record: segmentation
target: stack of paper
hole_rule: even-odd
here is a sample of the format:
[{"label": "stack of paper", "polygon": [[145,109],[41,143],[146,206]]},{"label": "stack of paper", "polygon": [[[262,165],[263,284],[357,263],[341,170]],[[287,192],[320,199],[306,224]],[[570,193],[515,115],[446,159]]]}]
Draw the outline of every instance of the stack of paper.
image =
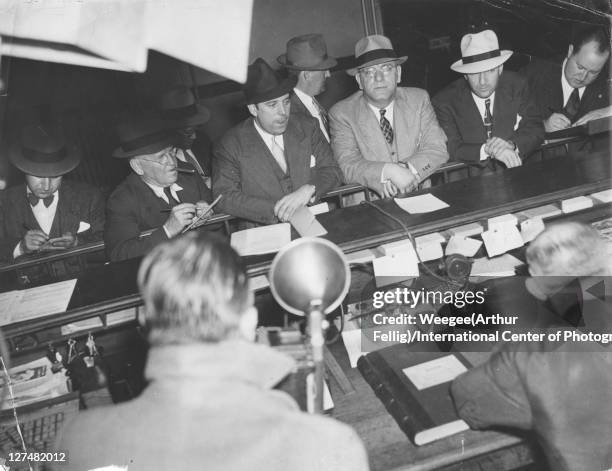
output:
[{"label": "stack of paper", "polygon": [[291,226],[287,223],[269,225],[235,232],[231,234],[231,246],[242,256],[256,255],[277,252],[283,247],[291,242]]},{"label": "stack of paper", "polygon": [[418,237],[415,240],[417,254],[422,262],[439,259],[444,256],[441,244],[445,239],[438,231],[424,236]]},{"label": "stack of paper", "polygon": [[593,198],[602,203],[607,203],[612,202],[612,189],[608,189],[600,192],[595,193],[590,195],[591,198]]},{"label": "stack of paper", "polygon": [[521,261],[509,254],[506,254],[502,256],[489,259],[485,257],[476,259],[473,264],[470,276],[494,277],[495,276],[515,276],[515,267],[522,265]]},{"label": "stack of paper", "polygon": [[463,255],[467,257],[473,257],[481,246],[483,242],[467,237],[453,235],[446,246],[445,255],[456,254],[454,253]]},{"label": "stack of paper", "polygon": [[561,214],[561,210],[556,206],[552,204],[542,206],[533,208],[521,211],[518,214],[523,216],[527,218],[538,218],[545,219]]},{"label": "stack of paper", "polygon": [[449,233],[452,235],[462,236],[463,237],[467,237],[480,234],[482,233],[484,229],[481,224],[477,223],[470,223],[465,225],[459,226],[449,229]]},{"label": "stack of paper", "polygon": [[521,230],[521,236],[524,242],[527,243],[536,238],[538,234],[542,232],[546,228],[541,218],[532,218],[524,221],[520,224]]},{"label": "stack of paper", "polygon": [[302,237],[315,237],[327,234],[327,232],[323,226],[317,221],[314,214],[306,207],[302,206],[296,210],[290,220],[291,224]]},{"label": "stack of paper", "polygon": [[593,200],[585,196],[581,196],[572,198],[561,201],[561,209],[563,213],[568,213],[575,212],[580,210],[589,208],[593,206]]}]

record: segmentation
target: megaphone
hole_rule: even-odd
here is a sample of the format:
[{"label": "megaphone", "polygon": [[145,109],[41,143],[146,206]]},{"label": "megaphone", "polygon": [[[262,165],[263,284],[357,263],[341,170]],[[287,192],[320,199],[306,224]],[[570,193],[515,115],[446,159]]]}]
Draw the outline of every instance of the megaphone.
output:
[{"label": "megaphone", "polygon": [[323,412],[323,376],[324,316],[338,307],[346,295],[350,285],[350,271],[348,263],[342,251],[334,244],[326,239],[314,238],[301,238],[292,242],[279,251],[273,260],[269,274],[271,292],[278,303],[290,313],[308,317],[313,359],[315,364],[315,376],[314,380],[315,392],[314,410],[317,414]]}]

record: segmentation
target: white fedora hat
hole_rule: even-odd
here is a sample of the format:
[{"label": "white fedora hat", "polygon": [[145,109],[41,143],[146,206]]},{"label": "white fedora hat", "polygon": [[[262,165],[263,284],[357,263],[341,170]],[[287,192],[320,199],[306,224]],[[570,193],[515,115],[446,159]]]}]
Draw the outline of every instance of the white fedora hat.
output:
[{"label": "white fedora hat", "polygon": [[355,49],[355,56],[354,67],[347,69],[347,73],[352,76],[356,75],[359,69],[378,64],[392,61],[399,65],[406,61],[407,56],[400,56],[398,57],[392,46],[391,41],[387,37],[380,35],[371,35],[360,39],[356,44]]},{"label": "white fedora hat", "polygon": [[467,34],[462,38],[460,48],[461,48],[462,58],[451,65],[451,69],[457,72],[468,74],[484,72],[492,69],[502,64],[509,59],[513,52],[508,50],[500,50],[497,35],[491,30],[485,30],[475,34]]}]

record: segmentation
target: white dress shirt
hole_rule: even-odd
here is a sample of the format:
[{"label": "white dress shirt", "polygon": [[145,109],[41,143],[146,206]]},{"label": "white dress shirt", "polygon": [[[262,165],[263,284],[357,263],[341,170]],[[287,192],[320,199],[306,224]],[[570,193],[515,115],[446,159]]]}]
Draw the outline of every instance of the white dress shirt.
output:
[{"label": "white dress shirt", "polygon": [[294,88],[294,93],[298,98],[304,105],[312,116],[318,120],[320,128],[322,132],[326,138],[328,142],[330,142],[330,138],[326,129],[323,121],[321,117],[320,109],[315,103],[315,98],[305,93],[297,88]]},{"label": "white dress shirt", "polygon": [[[41,229],[44,232],[48,235],[51,230],[57,209],[59,197],[59,189],[53,193],[54,197],[52,203],[47,207],[45,206],[43,201],[39,200],[35,206],[31,207],[33,214]],[[13,257],[16,258],[24,254],[21,245],[21,240],[15,248],[13,252]],[[32,193],[28,187],[27,190],[27,195]]]},{"label": "white dress shirt", "polygon": [[256,130],[261,137],[275,159],[279,164],[281,168],[287,168],[286,162],[281,162],[278,160],[276,152],[272,148],[274,141],[284,152],[284,142],[283,135],[273,135],[262,129],[258,124],[256,120],[253,120]]},{"label": "white dress shirt", "polygon": [[[164,192],[162,187],[146,182],[144,183],[150,187],[157,197],[161,198],[164,201],[169,204],[168,198]],[[177,183],[173,183],[170,187],[170,192],[173,197],[178,204],[179,199],[177,193],[177,192],[182,190],[183,188],[179,185]],[[170,235],[164,224],[163,226],[162,226],[165,232],[167,237],[170,238]]]},{"label": "white dress shirt", "polygon": [[[482,98],[478,96],[472,92],[471,94],[474,101],[478,109],[480,116],[483,121],[484,126],[484,119],[486,108],[485,104],[485,100],[490,99],[490,108],[491,114],[493,113],[495,96],[495,91],[487,98]],[[480,161],[486,160],[489,156],[485,150],[485,144],[483,144],[480,149]]]}]

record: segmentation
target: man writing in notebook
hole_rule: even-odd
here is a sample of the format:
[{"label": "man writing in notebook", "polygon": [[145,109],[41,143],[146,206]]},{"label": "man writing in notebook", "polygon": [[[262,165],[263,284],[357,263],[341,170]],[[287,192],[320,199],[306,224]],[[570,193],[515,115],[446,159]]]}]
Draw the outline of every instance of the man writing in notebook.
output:
[{"label": "man writing in notebook", "polygon": [[221,211],[250,221],[245,226],[289,221],[297,210],[316,200],[323,194],[341,184],[340,172],[334,159],[329,145],[322,133],[316,120],[300,115],[290,115],[290,93],[295,83],[293,78],[283,79],[262,59],[258,59],[249,67],[245,91],[248,109],[252,116],[227,132],[215,148],[213,166],[213,188],[215,196],[222,195],[219,205]]},{"label": "man writing in notebook", "polygon": [[503,64],[512,56],[512,51],[500,50],[496,34],[491,29],[474,34],[468,34],[463,37],[461,43],[462,58],[451,66],[452,70],[462,73],[463,77],[452,83],[436,95],[432,100],[438,119],[448,138],[447,144],[451,159],[464,162],[489,171],[520,166],[525,158],[538,149],[544,138],[544,130],[535,105],[530,96],[525,79],[514,73],[503,70]]},{"label": "man writing in notebook", "polygon": [[[107,213],[104,235],[107,254],[112,261],[117,261],[144,255],[154,246],[163,241],[178,235],[198,217],[207,213],[213,196],[201,178],[193,173],[179,174],[175,147],[158,120],[145,117],[131,117],[118,126],[120,145],[113,154],[116,158],[129,159],[129,164],[133,172],[113,191],[107,203]],[[151,235],[140,237],[141,232],[152,230]]]},{"label": "man writing in notebook", "polygon": [[170,470],[243,471],[249,469],[275,471],[333,470],[338,471],[368,471],[368,461],[364,448],[355,432],[347,426],[330,418],[302,413],[289,395],[271,389],[287,376],[295,366],[292,358],[267,346],[254,344],[257,313],[243,262],[229,244],[212,234],[191,232],[184,236],[157,246],[143,261],[139,269],[138,282],[145,306],[145,318],[150,346],[145,374],[149,382],[143,393],[132,401],[79,413],[64,429],[58,440],[57,449],[70,452],[70,460],[55,467],[58,471],[80,471],[115,466],[133,471]]},{"label": "man writing in notebook", "polygon": [[343,172],[346,183],[359,183],[386,197],[415,190],[439,167],[448,160],[445,134],[439,126],[427,92],[419,88],[397,87],[401,79],[401,64],[406,61],[407,56],[397,57],[389,39],[380,35],[372,35],[359,40],[355,47],[355,67],[346,71],[354,76],[361,90],[334,105],[330,111],[330,121],[333,152]]}]

